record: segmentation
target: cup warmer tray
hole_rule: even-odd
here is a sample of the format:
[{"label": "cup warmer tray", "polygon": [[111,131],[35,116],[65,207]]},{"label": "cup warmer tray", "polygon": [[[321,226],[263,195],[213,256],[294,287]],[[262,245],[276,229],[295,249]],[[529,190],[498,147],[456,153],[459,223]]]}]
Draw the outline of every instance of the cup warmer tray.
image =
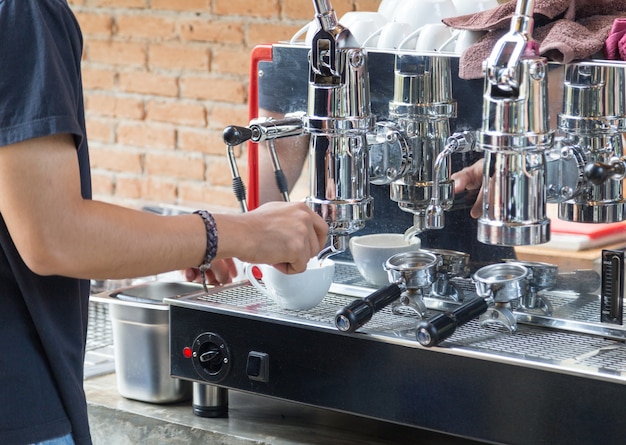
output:
[{"label": "cup warmer tray", "polygon": [[[388,307],[377,313],[364,327],[351,334],[339,332],[334,325],[335,312],[355,298],[366,296],[374,290],[361,279],[353,264],[337,262],[334,286],[318,307],[304,311],[282,310],[246,282],[170,298],[171,372],[174,377],[301,403],[491,443],[518,444],[624,444],[626,432],[626,330],[624,326],[600,322],[600,299],[599,295],[555,290],[541,293],[553,306],[552,316],[515,311],[518,328],[515,333],[473,321],[461,327],[438,347],[426,348],[417,343],[414,332],[419,319],[412,312],[401,307],[400,314],[393,313]],[[427,297],[428,317],[454,307],[454,303],[446,303]],[[457,286],[463,287],[465,298],[474,290],[470,279],[458,279]]]}]

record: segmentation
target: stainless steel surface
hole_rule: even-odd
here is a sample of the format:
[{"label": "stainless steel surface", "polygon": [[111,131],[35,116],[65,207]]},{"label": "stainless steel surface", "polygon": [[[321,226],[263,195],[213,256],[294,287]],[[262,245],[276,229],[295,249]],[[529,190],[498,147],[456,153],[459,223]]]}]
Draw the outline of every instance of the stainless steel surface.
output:
[{"label": "stainless steel surface", "polygon": [[[172,373],[179,377],[207,383],[207,374],[198,374],[190,362],[177,352],[187,345],[196,344],[208,331],[224,340],[231,368],[214,383],[226,387],[422,428],[426,428],[486,442],[511,444],[564,443],[583,444],[602,434],[606,443],[620,443],[621,422],[613,424],[604,421],[626,395],[626,328],[599,322],[600,304],[598,295],[555,290],[541,292],[554,306],[554,314],[550,318],[535,310],[513,311],[519,324],[515,333],[491,326],[482,326],[477,319],[459,327],[452,336],[438,347],[422,348],[415,338],[418,319],[410,309],[396,314],[388,307],[374,314],[370,322],[353,334],[341,334],[334,326],[334,312],[357,297],[330,292],[317,307],[306,311],[283,311],[245,282],[171,301],[174,318]],[[252,381],[246,370],[246,358],[252,350],[267,353],[270,377],[266,382]],[[372,289],[360,286],[362,280],[354,265],[338,264],[338,276],[350,284],[337,283],[344,292],[351,290],[354,295],[368,294]],[[425,296],[428,317],[458,307],[458,303]],[[533,417],[533,428],[517,421],[520,410],[545,414]],[[469,297],[474,283],[467,279],[457,279]],[[564,415],[565,423],[556,423],[549,413]],[[590,417],[585,415],[589,408],[596,414]],[[585,403],[580,403],[580,394],[584,394]]]},{"label": "stainless steel surface", "polygon": [[169,283],[156,281],[125,288],[106,291],[92,296],[92,301],[108,305],[112,327],[115,367],[120,395],[131,399],[154,403],[170,403],[189,399],[192,394],[192,385],[187,382],[170,377],[169,320],[169,305],[162,303],[166,297],[173,297],[201,289],[196,283]]},{"label": "stainless steel surface", "polygon": [[335,237],[346,239],[349,234],[359,230],[372,215],[372,200],[369,194],[369,154],[366,134],[373,132],[374,120],[370,110],[369,83],[366,55],[364,49],[338,49],[334,52],[335,64],[333,71],[338,74],[331,76],[317,74],[313,68],[310,73],[307,112],[304,118],[304,132],[310,135],[310,148],[309,163],[311,171],[310,182],[310,194],[306,200],[307,204],[329,223],[331,242],[326,256],[345,250],[346,242],[334,242]]},{"label": "stainless steel surface", "polygon": [[[564,137],[560,144],[563,150],[571,150],[575,158],[585,165],[604,164],[613,165],[622,163],[624,155],[624,135],[626,131],[626,64],[612,63],[604,61],[571,63],[564,68],[563,97],[562,113],[558,117],[558,125]],[[591,223],[621,221],[626,219],[626,201],[623,195],[622,174],[615,174],[598,183],[591,182],[581,173],[572,198],[559,204],[559,218],[571,221]]]},{"label": "stainless steel surface", "polygon": [[[556,289],[542,292],[551,302],[554,308],[553,317],[547,317],[537,310],[514,311],[519,323],[518,332],[511,334],[503,330],[483,328],[475,321],[461,327],[439,352],[454,353],[456,348],[461,348],[467,354],[471,355],[475,345],[480,345],[480,351],[491,353],[485,359],[507,361],[513,357],[522,361],[524,366],[542,367],[546,365],[555,366],[562,371],[587,374],[594,370],[589,377],[606,379],[626,385],[626,343],[626,326],[611,325],[600,322],[600,297],[596,294],[584,294]],[[196,293],[170,303],[202,309],[205,305],[213,310],[238,313],[242,316],[255,316],[273,322],[299,323],[334,330],[334,316],[336,309],[371,292],[373,288],[363,280],[353,264],[337,262],[335,282],[329,293],[319,305],[306,311],[295,311],[283,310],[254,288],[244,283],[213,290],[209,293]],[[369,323],[362,328],[360,332],[394,342],[400,341],[415,344],[414,329],[419,320],[412,311],[407,310],[399,314],[394,314],[389,307],[374,315]],[[579,358],[585,351],[589,352],[589,345],[604,347],[612,345],[611,349],[619,350],[624,356],[617,362],[612,358],[604,363],[601,357],[595,357],[589,362],[584,361],[592,357]],[[437,298],[425,297],[429,315],[457,307],[459,303],[451,302],[440,303]],[[454,279],[456,283],[463,288],[468,298],[476,297],[475,282],[469,279]],[[602,365],[577,368],[576,364],[588,365],[592,362]],[[527,340],[534,336],[541,339],[524,346]]]},{"label": "stainless steel surface", "polygon": [[[456,116],[456,103],[452,96],[452,91],[450,57],[426,57],[410,54],[395,54],[394,61],[394,77],[393,100],[389,102],[389,119],[401,128],[410,148],[407,170],[401,177],[391,183],[390,200],[397,202],[401,209],[414,215],[413,226],[407,230],[407,238],[429,228],[426,212],[432,199],[436,199],[436,207],[441,213],[451,207],[454,194],[450,177],[451,172],[448,153],[442,154],[450,133],[450,119]],[[440,228],[435,218],[431,217],[430,224],[437,224],[435,228]],[[433,186],[437,186],[437,193],[433,192]]]},{"label": "stainless steel surface", "polygon": [[88,322],[84,370],[84,378],[87,379],[113,372],[115,368],[114,358],[113,337],[108,305],[90,301],[88,311]]},{"label": "stainless steel surface", "polygon": [[194,382],[193,384],[192,407],[194,414],[201,417],[207,417],[211,418],[228,416],[228,390],[225,388],[213,385]]}]

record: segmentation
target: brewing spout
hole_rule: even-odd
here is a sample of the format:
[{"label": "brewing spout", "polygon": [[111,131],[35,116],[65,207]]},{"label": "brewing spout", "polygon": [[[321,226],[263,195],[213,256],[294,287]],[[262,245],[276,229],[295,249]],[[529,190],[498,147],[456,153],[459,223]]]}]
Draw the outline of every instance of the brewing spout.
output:
[{"label": "brewing spout", "polygon": [[330,244],[319,253],[317,257],[319,261],[323,261],[331,256],[339,254],[346,251],[348,246],[348,234],[330,234]]}]

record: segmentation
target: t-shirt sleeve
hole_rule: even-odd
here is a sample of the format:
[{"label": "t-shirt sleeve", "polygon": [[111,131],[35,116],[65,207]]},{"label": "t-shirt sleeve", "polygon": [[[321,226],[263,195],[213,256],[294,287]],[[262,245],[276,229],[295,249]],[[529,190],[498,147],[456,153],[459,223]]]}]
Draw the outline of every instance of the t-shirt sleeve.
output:
[{"label": "t-shirt sleeve", "polygon": [[[0,147],[33,138],[55,134],[66,133],[74,135],[78,146],[85,136],[80,125],[77,111],[82,105],[82,92],[80,66],[82,47],[82,36],[78,38],[70,33],[81,33],[75,22],[67,23],[74,17],[56,13],[51,8],[68,8],[61,2],[39,2],[35,0],[0,0]],[[43,20],[50,16],[62,18],[58,20]],[[20,2],[31,3],[27,7]]]}]

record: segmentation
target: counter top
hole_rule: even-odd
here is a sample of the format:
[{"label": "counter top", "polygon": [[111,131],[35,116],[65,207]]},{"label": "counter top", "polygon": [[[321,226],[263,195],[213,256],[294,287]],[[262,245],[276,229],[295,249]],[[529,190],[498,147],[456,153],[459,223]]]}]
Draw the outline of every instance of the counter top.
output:
[{"label": "counter top", "polygon": [[199,417],[193,414],[190,401],[181,403],[161,405],[130,400],[118,395],[115,373],[111,373],[87,379],[84,383],[87,399],[93,440],[95,445],[175,444],[216,443],[223,445],[262,444],[267,445],[293,445],[297,444],[320,445],[372,445],[377,444],[466,445],[478,443],[465,439],[361,417],[232,390],[229,391],[229,417],[212,419]]}]

